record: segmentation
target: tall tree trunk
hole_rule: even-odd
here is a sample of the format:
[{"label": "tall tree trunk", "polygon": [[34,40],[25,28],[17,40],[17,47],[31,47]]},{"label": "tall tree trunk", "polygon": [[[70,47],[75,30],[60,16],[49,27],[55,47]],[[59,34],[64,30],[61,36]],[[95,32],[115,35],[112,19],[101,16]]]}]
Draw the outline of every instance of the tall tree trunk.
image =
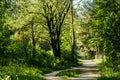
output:
[{"label": "tall tree trunk", "polygon": [[75,38],[75,32],[73,24],[74,24],[73,13],[73,0],[71,0],[71,19],[72,17],[71,21],[72,33],[72,58],[74,61],[75,51],[75,41],[76,43]]},{"label": "tall tree trunk", "polygon": [[[70,4],[71,5],[69,0],[64,0],[63,4],[58,7],[56,5],[58,5],[58,2],[56,3],[55,4],[51,2],[53,5],[48,5],[50,4],[48,2],[44,4],[46,5],[43,7],[43,8],[45,15],[44,16],[47,22],[47,25],[50,36],[52,49],[53,51],[53,53],[56,58],[60,58],[61,55],[60,50],[60,40],[61,28],[65,18],[70,8]],[[59,13],[56,13],[53,8],[59,9],[60,9],[60,13],[58,10]],[[53,7],[53,6],[54,5],[56,6]],[[60,8],[61,6],[61,10]]]},{"label": "tall tree trunk", "polygon": [[100,51],[98,45],[96,48],[96,57],[98,60],[99,56]]},{"label": "tall tree trunk", "polygon": [[57,39],[52,37],[54,37],[54,35],[51,35],[50,38],[51,38],[51,42],[53,53],[56,58],[60,58],[61,53],[60,52],[60,38],[58,36]]},{"label": "tall tree trunk", "polygon": [[23,42],[23,50],[25,54],[25,58],[27,58],[27,49],[28,43],[24,37],[22,38],[24,38],[22,42]]},{"label": "tall tree trunk", "polygon": [[76,44],[75,37],[75,32],[73,26],[72,29],[72,57],[74,61],[75,51],[75,42]]},{"label": "tall tree trunk", "polygon": [[60,35],[58,35],[57,40],[57,50],[59,51],[57,51],[59,58],[61,57],[60,46]]},{"label": "tall tree trunk", "polygon": [[104,65],[104,51],[102,51],[102,62]]},{"label": "tall tree trunk", "polygon": [[31,23],[31,29],[32,41],[32,57],[34,58],[36,54],[36,50],[35,46],[36,46],[35,38],[33,26],[33,23]]}]

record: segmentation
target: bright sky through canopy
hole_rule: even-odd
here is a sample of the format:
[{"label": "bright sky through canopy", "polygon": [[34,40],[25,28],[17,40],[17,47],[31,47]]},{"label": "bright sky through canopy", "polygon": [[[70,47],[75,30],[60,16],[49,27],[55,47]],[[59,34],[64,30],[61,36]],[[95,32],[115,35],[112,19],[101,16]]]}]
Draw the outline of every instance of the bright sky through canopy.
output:
[{"label": "bright sky through canopy", "polygon": [[[75,9],[76,9],[76,11],[79,16],[79,17],[83,18],[84,16],[82,14],[84,11],[84,7],[88,2],[90,4],[94,1],[92,0],[73,0],[73,4]],[[92,7],[88,5],[86,6],[89,7],[91,10],[92,8]]]}]

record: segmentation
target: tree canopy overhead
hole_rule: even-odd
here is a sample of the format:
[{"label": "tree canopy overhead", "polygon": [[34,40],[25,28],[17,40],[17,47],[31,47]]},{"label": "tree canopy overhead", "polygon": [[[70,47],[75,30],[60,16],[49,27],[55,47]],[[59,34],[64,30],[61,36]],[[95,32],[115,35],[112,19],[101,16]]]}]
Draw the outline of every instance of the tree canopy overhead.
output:
[{"label": "tree canopy overhead", "polygon": [[[0,0],[0,79],[6,80],[8,78],[11,80],[21,80],[25,79],[34,80],[41,80],[44,73],[54,70],[69,68],[73,66],[79,66],[79,59],[102,59],[103,63],[104,63],[102,67],[104,71],[108,71],[109,75],[105,74],[105,72],[102,73],[105,77],[111,75],[115,77],[119,77],[120,59],[120,0]],[[16,69],[12,71],[12,69]]]}]

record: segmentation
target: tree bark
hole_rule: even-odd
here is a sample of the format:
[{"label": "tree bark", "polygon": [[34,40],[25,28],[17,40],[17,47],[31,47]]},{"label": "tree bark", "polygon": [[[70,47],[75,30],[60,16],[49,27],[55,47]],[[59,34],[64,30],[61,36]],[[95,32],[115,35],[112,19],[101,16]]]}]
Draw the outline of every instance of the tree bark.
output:
[{"label": "tree bark", "polygon": [[[54,56],[57,58],[60,58],[61,54],[60,49],[60,40],[61,28],[65,18],[69,10],[70,6],[70,1],[69,0],[65,0],[63,3],[65,4],[60,6],[63,6],[61,7],[61,11],[59,13],[55,13],[53,9],[53,5],[49,5],[49,3],[46,3],[43,9],[45,14],[44,16],[47,22],[47,25],[50,37],[51,41],[51,44]],[[58,8],[57,6],[56,9]],[[48,13],[49,11],[49,15]]]},{"label": "tree bark", "polygon": [[74,62],[75,50],[75,42],[76,44],[75,38],[75,34],[74,25],[73,12],[73,0],[71,0],[71,19],[72,17],[71,21],[72,33],[72,58]]},{"label": "tree bark", "polygon": [[33,26],[33,23],[31,23],[31,29],[32,41],[32,57],[34,58],[36,54],[36,50],[35,46],[36,46],[35,38]]}]

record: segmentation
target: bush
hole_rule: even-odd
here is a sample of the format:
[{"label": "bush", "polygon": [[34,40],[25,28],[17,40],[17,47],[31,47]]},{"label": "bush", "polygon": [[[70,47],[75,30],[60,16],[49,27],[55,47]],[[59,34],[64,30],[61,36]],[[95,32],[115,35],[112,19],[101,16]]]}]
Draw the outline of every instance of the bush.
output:
[{"label": "bush", "polygon": [[107,62],[103,64],[100,64],[99,69],[101,72],[101,77],[100,77],[96,80],[120,80],[120,71],[119,70],[117,71],[114,70],[114,67],[109,66],[109,64]]},{"label": "bush", "polygon": [[28,67],[24,65],[20,65],[12,63],[8,66],[0,66],[0,80],[45,80],[42,75],[43,74],[42,71],[36,68],[32,67]]},{"label": "bush", "polygon": [[39,54],[35,54],[37,55],[33,58],[31,57],[28,61],[28,63],[29,67],[31,65],[38,67],[49,67],[47,66],[51,67],[52,65],[53,59],[54,61],[54,56],[44,51],[43,52]]}]

